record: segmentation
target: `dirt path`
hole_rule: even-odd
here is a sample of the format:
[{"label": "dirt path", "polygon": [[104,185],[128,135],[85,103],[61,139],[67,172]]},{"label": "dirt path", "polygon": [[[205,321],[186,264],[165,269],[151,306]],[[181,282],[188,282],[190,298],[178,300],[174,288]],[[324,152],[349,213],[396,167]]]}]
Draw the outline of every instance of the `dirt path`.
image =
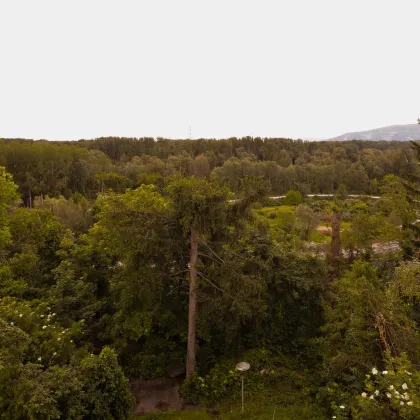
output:
[{"label": "dirt path", "polygon": [[179,390],[180,384],[178,380],[174,379],[164,378],[145,381],[133,381],[130,385],[131,390],[136,399],[136,403],[133,411],[135,415],[141,415],[153,411],[172,409],[182,409],[183,405],[182,400],[179,394]]}]

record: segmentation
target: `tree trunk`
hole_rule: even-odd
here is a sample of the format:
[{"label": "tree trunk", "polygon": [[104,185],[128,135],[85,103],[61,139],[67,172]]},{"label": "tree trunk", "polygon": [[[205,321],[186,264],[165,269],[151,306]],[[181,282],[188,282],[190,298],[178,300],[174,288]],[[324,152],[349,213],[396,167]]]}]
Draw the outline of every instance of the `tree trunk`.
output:
[{"label": "tree trunk", "polygon": [[332,216],[332,233],[331,248],[331,252],[332,260],[337,262],[340,256],[340,224],[341,214],[337,212],[334,212]]},{"label": "tree trunk", "polygon": [[188,378],[196,371],[196,337],[197,315],[197,266],[196,268],[198,253],[198,245],[199,233],[194,227],[191,231],[190,244],[190,254],[189,269],[190,277],[189,300],[188,330],[188,340],[186,366],[186,377]]}]

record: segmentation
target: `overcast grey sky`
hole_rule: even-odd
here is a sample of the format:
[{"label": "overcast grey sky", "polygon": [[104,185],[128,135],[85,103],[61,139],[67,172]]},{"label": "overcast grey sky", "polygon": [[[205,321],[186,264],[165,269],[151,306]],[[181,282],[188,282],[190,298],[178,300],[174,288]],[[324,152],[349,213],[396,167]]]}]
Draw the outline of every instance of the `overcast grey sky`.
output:
[{"label": "overcast grey sky", "polygon": [[0,137],[44,138],[54,140],[89,138],[112,135],[119,136],[187,138],[191,125],[192,137],[218,138],[249,135],[267,137],[326,138],[348,132],[395,124],[415,123],[420,114],[420,48],[419,44],[420,0],[394,0],[306,0],[249,1],[121,0],[109,1],[5,0],[0,2]]}]

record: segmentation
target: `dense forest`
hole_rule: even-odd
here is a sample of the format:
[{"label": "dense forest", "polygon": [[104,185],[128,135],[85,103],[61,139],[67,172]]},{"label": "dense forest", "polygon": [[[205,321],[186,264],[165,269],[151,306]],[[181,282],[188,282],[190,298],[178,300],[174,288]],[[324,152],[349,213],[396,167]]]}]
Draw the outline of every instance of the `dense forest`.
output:
[{"label": "dense forest", "polygon": [[123,192],[127,188],[136,188],[142,184],[155,183],[162,185],[167,177],[179,172],[185,176],[207,177],[211,175],[220,178],[234,193],[238,192],[243,178],[249,176],[260,176],[267,180],[271,194],[283,194],[292,189],[304,194],[317,193],[333,193],[342,182],[350,193],[379,194],[379,183],[387,173],[402,176],[418,169],[408,142],[311,142],[287,139],[264,139],[247,137],[239,139],[213,140],[171,140],[147,138],[103,138],[70,142],[56,142],[0,139],[0,164],[12,174],[26,205],[32,208],[34,196],[69,197],[77,191],[89,199],[95,198],[98,193],[111,189],[116,192]]},{"label": "dense forest", "polygon": [[[280,139],[173,140],[145,138],[102,138],[69,142],[0,139],[0,419],[128,419],[137,414],[140,401],[133,387],[160,378],[175,377],[183,403],[190,411],[161,411],[163,403],[145,419],[246,419],[420,419],[420,277],[418,223],[420,145],[403,142],[309,142]],[[245,417],[240,415],[241,381],[235,364],[247,360]]]}]

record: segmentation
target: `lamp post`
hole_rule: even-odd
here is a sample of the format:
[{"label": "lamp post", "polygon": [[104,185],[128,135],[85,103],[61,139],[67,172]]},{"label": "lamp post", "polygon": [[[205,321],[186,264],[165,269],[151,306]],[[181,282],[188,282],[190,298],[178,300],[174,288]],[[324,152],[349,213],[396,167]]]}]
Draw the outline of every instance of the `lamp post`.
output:
[{"label": "lamp post", "polygon": [[236,365],[236,370],[240,371],[241,373],[242,393],[242,398],[241,413],[243,417],[244,411],[244,372],[248,371],[250,367],[250,364],[246,362],[241,362]]}]

